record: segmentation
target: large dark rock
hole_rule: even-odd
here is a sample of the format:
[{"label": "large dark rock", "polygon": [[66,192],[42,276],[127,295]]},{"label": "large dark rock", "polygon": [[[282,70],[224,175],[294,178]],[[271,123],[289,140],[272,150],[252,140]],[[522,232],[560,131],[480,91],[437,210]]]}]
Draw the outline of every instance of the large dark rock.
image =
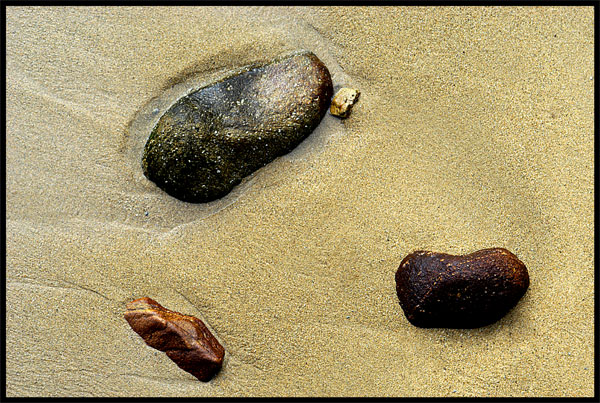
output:
[{"label": "large dark rock", "polygon": [[413,325],[421,327],[472,328],[488,325],[500,319],[516,304],[526,291],[529,285],[529,278],[526,266],[513,254],[502,247],[482,250],[463,256],[457,256],[426,251],[418,251],[410,254],[403,259],[395,275],[397,293],[401,306],[407,318]]},{"label": "large dark rock", "polygon": [[134,331],[140,335],[149,346],[164,352],[181,368],[195,376],[199,381],[208,382],[221,368],[225,352],[224,348],[212,334],[203,322],[194,316],[186,315],[166,309],[153,299],[145,297],[134,300],[127,304],[127,310],[124,315],[125,318]]},{"label": "large dark rock", "polygon": [[187,202],[207,202],[224,196],[246,176],[278,157],[289,152],[316,128],[327,110],[333,91],[330,74],[324,64],[311,52],[300,52],[261,66],[249,66],[236,73],[181,98],[162,116],[151,133],[145,146],[142,163],[144,174],[170,195]]}]

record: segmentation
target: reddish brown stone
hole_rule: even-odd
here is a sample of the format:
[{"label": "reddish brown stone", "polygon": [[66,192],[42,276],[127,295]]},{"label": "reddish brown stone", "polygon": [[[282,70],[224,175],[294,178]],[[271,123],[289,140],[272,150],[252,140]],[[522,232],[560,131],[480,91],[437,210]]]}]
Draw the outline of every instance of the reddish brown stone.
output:
[{"label": "reddish brown stone", "polygon": [[513,254],[502,247],[482,250],[466,255],[460,256],[424,251],[413,252],[404,258],[395,275],[397,293],[401,306],[408,320],[414,325],[420,327],[473,328],[490,324],[500,319],[514,306],[525,293],[529,285],[529,278],[526,266]]},{"label": "reddish brown stone", "polygon": [[220,370],[225,352],[223,347],[212,334],[201,320],[195,317],[168,310],[152,299],[145,297],[134,300],[127,304],[127,310],[124,315],[127,321],[134,331],[140,335],[148,345],[163,352],[181,368],[195,376],[199,381],[208,382]]}]

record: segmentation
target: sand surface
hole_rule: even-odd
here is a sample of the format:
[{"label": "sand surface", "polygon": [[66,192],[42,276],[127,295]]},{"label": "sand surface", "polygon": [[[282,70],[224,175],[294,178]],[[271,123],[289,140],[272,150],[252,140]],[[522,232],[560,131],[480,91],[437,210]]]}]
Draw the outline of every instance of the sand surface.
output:
[{"label": "sand surface", "polygon": [[[593,396],[593,211],[593,8],[387,8],[189,8],[118,8],[8,7],[7,12],[7,75],[6,196],[7,208],[6,327],[8,396]],[[363,93],[350,118],[342,121],[328,114],[316,131],[295,150],[256,172],[225,198],[208,204],[191,205],[171,198],[142,175],[139,150],[164,105],[191,81],[300,49],[312,50],[329,67],[335,86],[355,86]],[[485,247],[505,247],[517,255],[529,269],[532,285],[517,307],[496,324],[475,330],[418,329],[407,322],[395,294],[394,274],[403,256],[419,248],[462,255]],[[127,301],[148,295],[166,307],[204,319],[227,350],[223,370],[209,383],[200,383],[160,352],[145,345],[122,318]]]}]

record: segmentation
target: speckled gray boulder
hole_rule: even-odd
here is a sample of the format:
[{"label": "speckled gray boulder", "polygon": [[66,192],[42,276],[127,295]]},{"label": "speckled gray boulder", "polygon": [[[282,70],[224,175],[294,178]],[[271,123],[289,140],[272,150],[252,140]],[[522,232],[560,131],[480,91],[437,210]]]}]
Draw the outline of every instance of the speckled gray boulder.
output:
[{"label": "speckled gray boulder", "polygon": [[278,157],[289,152],[316,128],[327,110],[333,91],[330,74],[324,64],[311,52],[300,52],[271,62],[265,65],[249,66],[217,82],[213,83],[179,99],[160,119],[151,133],[145,146],[142,162],[144,175],[171,196],[187,202],[207,202],[224,196],[246,176]]}]

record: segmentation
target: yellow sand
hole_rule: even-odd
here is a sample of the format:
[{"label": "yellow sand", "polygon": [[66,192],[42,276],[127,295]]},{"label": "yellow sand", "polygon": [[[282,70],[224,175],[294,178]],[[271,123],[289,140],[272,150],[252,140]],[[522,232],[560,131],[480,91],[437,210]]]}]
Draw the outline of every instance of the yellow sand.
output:
[{"label": "yellow sand", "polygon": [[[593,9],[589,7],[498,7],[249,8],[7,7],[7,134],[6,138],[7,332],[7,396],[593,396],[593,189]],[[335,85],[358,88],[362,94],[349,119],[342,121],[328,114],[314,133],[294,151],[256,172],[224,199],[198,206],[172,199],[142,175],[139,151],[159,111],[193,80],[300,49],[313,50],[329,68]],[[403,256],[417,249],[459,254],[489,247],[505,247],[517,255],[529,269],[532,286],[516,308],[496,324],[475,330],[423,329],[409,325],[398,303],[393,276]],[[165,354],[146,346],[121,317],[128,300],[148,295],[167,308],[203,318],[228,351],[223,370],[208,384],[179,369]]]}]

